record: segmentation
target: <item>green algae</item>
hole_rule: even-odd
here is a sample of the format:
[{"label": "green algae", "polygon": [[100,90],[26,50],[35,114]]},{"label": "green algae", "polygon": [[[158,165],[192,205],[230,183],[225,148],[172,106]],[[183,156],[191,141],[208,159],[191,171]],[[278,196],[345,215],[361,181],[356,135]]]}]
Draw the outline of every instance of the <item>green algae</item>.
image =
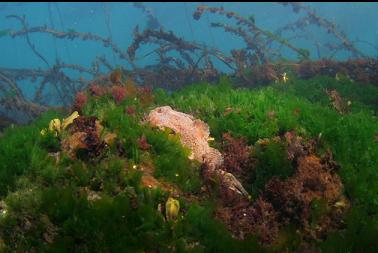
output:
[{"label": "green algae", "polygon": [[[177,110],[192,114],[208,123],[216,146],[224,132],[231,132],[233,136],[244,136],[252,146],[261,138],[271,138],[284,132],[294,130],[306,138],[320,138],[323,153],[329,148],[342,168],[339,172],[352,206],[345,219],[345,229],[331,232],[322,242],[312,243],[325,252],[355,252],[363,248],[365,252],[373,252],[378,232],[378,185],[378,149],[375,139],[378,128],[373,95],[377,88],[348,81],[340,81],[331,78],[319,77],[309,80],[292,80],[285,84],[275,84],[255,89],[233,88],[229,80],[223,77],[218,85],[196,84],[171,94],[161,90],[155,91],[155,102],[144,108],[136,100],[128,99],[116,105],[110,96],[91,98],[83,110],[83,115],[98,117],[107,132],[115,133],[119,142],[109,147],[103,159],[95,163],[73,159],[63,154],[58,162],[48,154],[59,150],[55,137],[41,138],[40,130],[46,127],[51,119],[62,116],[50,111],[32,125],[7,129],[0,141],[0,196],[7,204],[7,214],[0,217],[0,237],[4,243],[3,252],[25,252],[31,250],[41,252],[267,252],[295,251],[300,244],[292,228],[286,228],[281,231],[288,238],[278,245],[263,248],[251,235],[244,240],[234,239],[222,223],[213,218],[212,213],[216,205],[213,199],[190,200],[184,197],[180,198],[182,215],[175,224],[166,222],[163,213],[158,210],[158,206],[164,204],[170,194],[162,189],[148,189],[141,187],[141,171],[130,169],[136,164],[151,162],[155,167],[154,176],[178,187],[184,195],[197,194],[203,184],[198,164],[188,159],[188,150],[181,146],[177,138],[169,138],[170,132],[157,131],[147,124],[140,124],[144,113],[158,105],[169,105]],[[265,149],[256,149],[257,168],[250,191],[256,196],[271,176],[289,177],[293,171],[291,165],[283,155],[284,149],[278,144],[271,144]],[[323,88],[336,89],[344,99],[352,100],[352,110],[347,114],[341,115],[329,105],[329,100]],[[312,221],[314,225],[324,211],[321,200],[313,203]],[[150,150],[140,150],[137,139],[144,135],[151,146]],[[137,107],[135,115],[129,115],[124,111],[129,104]],[[88,196],[95,193],[101,198],[94,201],[89,200]],[[230,113],[225,113],[228,107],[233,109]]]}]

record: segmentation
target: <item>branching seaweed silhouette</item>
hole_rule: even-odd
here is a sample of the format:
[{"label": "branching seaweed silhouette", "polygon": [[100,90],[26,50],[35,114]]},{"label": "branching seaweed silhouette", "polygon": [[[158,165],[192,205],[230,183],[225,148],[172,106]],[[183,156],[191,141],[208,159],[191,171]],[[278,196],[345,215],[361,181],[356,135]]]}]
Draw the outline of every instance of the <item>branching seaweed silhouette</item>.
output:
[{"label": "branching seaweed silhouette", "polygon": [[[278,4],[290,7],[295,14],[300,12],[305,15],[293,23],[289,23],[272,32],[257,26],[253,16],[246,18],[220,7],[198,6],[193,15],[194,20],[200,20],[204,13],[216,14],[226,17],[232,24],[217,22],[210,23],[210,28],[221,28],[226,32],[240,37],[246,44],[245,48],[235,49],[225,53],[219,49],[195,42],[188,41],[165,29],[148,8],[137,2],[134,7],[142,10],[148,16],[148,23],[145,30],[139,32],[139,26],[135,26],[132,43],[125,50],[112,39],[109,20],[107,26],[110,37],[104,37],[97,34],[72,30],[61,31],[47,25],[31,26],[27,21],[25,16],[11,15],[6,16],[16,20],[22,25],[19,30],[4,30],[0,36],[24,37],[33,54],[46,64],[47,69],[15,69],[0,67],[0,110],[22,112],[31,120],[47,109],[57,105],[67,107],[72,104],[76,93],[85,88],[91,83],[90,79],[101,81],[106,85],[106,72],[113,71],[115,68],[104,55],[96,55],[89,68],[77,64],[61,62],[58,58],[53,65],[39,52],[29,35],[35,33],[47,34],[57,39],[91,41],[98,42],[104,47],[110,49],[114,56],[127,63],[120,69],[125,76],[143,85],[175,89],[194,82],[203,81],[211,82],[216,81],[225,73],[214,63],[219,62],[229,70],[228,75],[242,85],[252,86],[277,81],[288,68],[302,78],[308,78],[319,74],[334,75],[341,72],[356,80],[378,84],[378,75],[375,70],[378,64],[377,59],[369,58],[355,46],[362,41],[351,42],[344,33],[333,23],[317,14],[316,10],[300,3],[283,2]],[[315,44],[317,55],[321,59],[321,46],[327,48],[330,52],[327,59],[311,60],[310,50],[295,46],[298,38],[305,38]],[[336,43],[321,43],[307,28],[311,25],[318,26],[336,38]],[[20,85],[24,81],[36,84],[35,93],[30,100],[24,95]],[[340,51],[350,52],[352,58],[348,61],[338,62],[332,58]],[[137,66],[140,60],[154,57],[157,61],[151,65]],[[138,56],[139,49],[146,45],[154,45],[156,49]],[[283,53],[288,50],[299,58],[295,61],[286,59]],[[88,80],[71,76],[72,71],[90,76]],[[290,37],[285,38],[289,33]]]}]

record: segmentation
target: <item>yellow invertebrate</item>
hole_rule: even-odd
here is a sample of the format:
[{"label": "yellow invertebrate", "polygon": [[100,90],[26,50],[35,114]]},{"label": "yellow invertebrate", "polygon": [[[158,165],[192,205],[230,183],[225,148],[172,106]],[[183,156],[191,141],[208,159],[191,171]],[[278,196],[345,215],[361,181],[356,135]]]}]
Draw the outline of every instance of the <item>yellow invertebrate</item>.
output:
[{"label": "yellow invertebrate", "polygon": [[41,135],[44,136],[45,136],[47,132],[46,129],[42,129],[40,132]]},{"label": "yellow invertebrate", "polygon": [[60,120],[56,118],[56,119],[51,120],[49,124],[49,131],[55,134],[56,137],[61,131],[61,122]]},{"label": "yellow invertebrate", "polygon": [[179,201],[173,198],[169,197],[167,201],[165,206],[166,212],[166,219],[169,220],[176,220],[178,216],[180,209],[180,205]]},{"label": "yellow invertebrate", "polygon": [[76,111],[74,112],[67,118],[63,119],[62,128],[63,130],[69,125],[73,123],[74,119],[78,118],[79,117],[79,113]]},{"label": "yellow invertebrate", "polygon": [[74,119],[78,118],[79,116],[78,112],[76,111],[75,111],[67,118],[63,119],[63,120],[62,124],[60,120],[56,118],[50,121],[48,129],[42,129],[40,132],[41,135],[44,136],[46,135],[48,131],[56,136],[57,136],[69,125],[73,123]]},{"label": "yellow invertebrate", "polygon": [[285,84],[288,80],[287,73],[285,72],[280,76],[282,76],[282,80]]}]

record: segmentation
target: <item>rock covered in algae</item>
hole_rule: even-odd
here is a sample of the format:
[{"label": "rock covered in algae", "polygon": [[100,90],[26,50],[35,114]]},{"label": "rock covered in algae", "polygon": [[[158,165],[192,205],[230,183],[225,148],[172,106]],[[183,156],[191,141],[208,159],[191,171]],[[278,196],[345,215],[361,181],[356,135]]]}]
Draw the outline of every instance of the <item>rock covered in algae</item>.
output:
[{"label": "rock covered in algae", "polygon": [[214,176],[219,178],[223,187],[231,190],[232,194],[236,193],[239,195],[249,196],[247,192],[239,181],[235,177],[235,176],[221,169],[224,160],[222,154],[217,149],[210,147],[208,143],[210,134],[208,125],[204,122],[198,119],[196,119],[191,115],[176,111],[169,106],[164,106],[156,108],[150,112],[147,118],[148,122],[153,126],[161,128],[169,128],[179,135],[181,143],[190,149],[192,153],[189,159],[194,159],[206,165],[207,175]]},{"label": "rock covered in algae", "polygon": [[79,151],[87,157],[90,158],[94,158],[100,156],[101,152],[105,149],[106,145],[114,140],[115,136],[114,134],[109,134],[102,138],[101,137],[101,132],[103,128],[99,121],[96,117],[81,116],[75,119],[70,127],[68,136],[62,140],[62,150],[66,152],[71,158],[76,159]]},{"label": "rock covered in algae", "polygon": [[200,162],[206,162],[210,167],[215,168],[219,166],[223,163],[223,158],[221,153],[217,150],[209,146],[208,142],[210,133],[208,125],[204,122],[198,119],[194,119],[191,115],[176,111],[169,106],[162,106],[164,107],[159,107],[151,111],[148,116],[148,121],[154,126],[161,128],[167,127],[171,129],[180,136],[180,140],[184,146],[188,147],[192,152],[190,159],[194,159]]}]

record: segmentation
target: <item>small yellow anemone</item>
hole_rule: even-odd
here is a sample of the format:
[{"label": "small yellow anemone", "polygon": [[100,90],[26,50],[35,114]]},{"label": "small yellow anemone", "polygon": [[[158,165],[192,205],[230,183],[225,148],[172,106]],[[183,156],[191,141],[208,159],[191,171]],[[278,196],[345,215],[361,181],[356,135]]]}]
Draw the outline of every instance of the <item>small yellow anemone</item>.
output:
[{"label": "small yellow anemone", "polygon": [[62,130],[63,130],[69,125],[73,123],[74,119],[75,119],[79,117],[79,113],[77,111],[73,112],[68,118],[63,119],[63,122],[61,128],[62,126]]},{"label": "small yellow anemone", "polygon": [[56,118],[56,119],[51,120],[49,124],[49,131],[56,134],[54,135],[56,136],[60,133],[61,129],[61,122],[60,120]]},{"label": "small yellow anemone", "polygon": [[335,78],[338,82],[340,79],[340,75],[338,71],[335,76]]},{"label": "small yellow anemone", "polygon": [[180,208],[180,204],[179,201],[171,197],[169,197],[166,203],[165,210],[166,208],[166,219],[169,220],[176,220],[178,216]]},{"label": "small yellow anemone", "polygon": [[78,118],[79,116],[78,112],[76,111],[75,111],[67,118],[63,119],[63,120],[62,124],[60,120],[56,118],[50,121],[48,129],[42,129],[40,132],[41,135],[44,136],[47,134],[47,131],[54,133],[55,136],[57,136],[69,125],[73,123],[74,119]]},{"label": "small yellow anemone", "polygon": [[289,78],[288,77],[286,72],[285,72],[280,76],[282,76],[282,80],[285,84],[287,82]]},{"label": "small yellow anemone", "polygon": [[45,128],[44,130],[43,128],[40,132],[41,135],[44,136],[47,134],[47,129]]}]

